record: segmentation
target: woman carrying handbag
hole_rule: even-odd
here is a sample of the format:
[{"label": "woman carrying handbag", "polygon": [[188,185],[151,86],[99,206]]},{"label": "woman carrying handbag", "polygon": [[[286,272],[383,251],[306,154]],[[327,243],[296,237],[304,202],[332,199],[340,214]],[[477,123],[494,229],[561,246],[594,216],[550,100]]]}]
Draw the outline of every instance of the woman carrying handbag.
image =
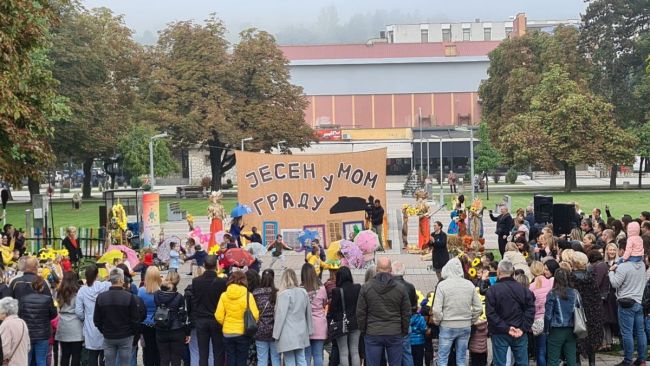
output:
[{"label": "woman carrying handbag", "polygon": [[327,316],[330,327],[329,331],[332,342],[336,341],[339,350],[340,366],[360,366],[359,348],[359,340],[361,332],[358,328],[356,313],[357,303],[361,286],[354,283],[350,269],[347,267],[341,267],[337,273],[336,278],[336,283],[337,287],[332,291],[332,299]]}]

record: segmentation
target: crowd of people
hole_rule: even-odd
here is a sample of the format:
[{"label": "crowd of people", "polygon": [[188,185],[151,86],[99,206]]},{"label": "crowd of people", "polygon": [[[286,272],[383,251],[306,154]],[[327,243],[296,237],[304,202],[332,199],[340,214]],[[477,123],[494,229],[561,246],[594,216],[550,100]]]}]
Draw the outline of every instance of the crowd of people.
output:
[{"label": "crowd of people", "polygon": [[[488,365],[488,350],[491,342],[492,366],[527,365],[533,359],[537,366],[567,364],[596,363],[596,351],[607,351],[619,343],[625,355],[619,365],[645,365],[650,327],[650,293],[647,289],[650,269],[650,213],[644,212],[637,220],[627,216],[605,222],[597,208],[568,235],[554,235],[552,225],[536,226],[532,210],[519,210],[513,219],[505,208],[495,217],[502,255],[499,262],[488,252],[474,258],[466,254],[450,257],[442,222],[434,222],[431,237],[433,265],[439,280],[434,291],[420,297],[414,285],[404,280],[405,264],[382,257],[366,273],[364,283],[356,283],[348,266],[326,268],[330,276],[323,281],[321,268],[307,258],[299,273],[289,268],[283,269],[277,282],[274,269],[231,268],[224,274],[217,255],[202,255],[189,285],[181,290],[178,265],[163,273],[146,258],[133,270],[119,260],[111,265],[89,265],[80,277],[73,268],[65,269],[57,282],[44,277],[37,257],[23,256],[16,273],[0,285],[0,334],[3,365],[80,365],[86,358],[88,365],[136,365],[141,354],[144,365],[250,365],[323,366],[328,353],[329,366],[432,365]],[[133,278],[140,273],[139,287]]]},{"label": "crowd of people", "polygon": [[[493,365],[523,365],[533,358],[537,365],[558,365],[562,360],[567,365],[581,364],[581,359],[592,365],[596,364],[595,354],[599,351],[611,351],[615,344],[622,346],[624,358],[618,365],[644,365],[647,357],[647,335],[650,329],[650,212],[644,212],[636,219],[626,214],[619,220],[613,218],[606,207],[607,220],[601,217],[601,210],[597,208],[567,235],[554,235],[553,226],[535,224],[533,208],[519,209],[514,218],[503,205],[498,216],[490,215],[495,222],[501,261],[495,261],[493,253],[486,253],[474,264],[466,254],[451,259],[447,248],[447,237],[440,222],[435,222],[430,244],[434,270],[442,280],[437,287],[432,316],[440,325],[438,365],[447,365],[450,347],[455,347],[457,364],[464,364],[468,346],[471,365],[487,365],[487,338],[491,338]],[[477,304],[480,296],[484,296],[485,315],[480,316],[482,310]],[[577,331],[583,324],[574,319],[583,316],[585,331]]]}]

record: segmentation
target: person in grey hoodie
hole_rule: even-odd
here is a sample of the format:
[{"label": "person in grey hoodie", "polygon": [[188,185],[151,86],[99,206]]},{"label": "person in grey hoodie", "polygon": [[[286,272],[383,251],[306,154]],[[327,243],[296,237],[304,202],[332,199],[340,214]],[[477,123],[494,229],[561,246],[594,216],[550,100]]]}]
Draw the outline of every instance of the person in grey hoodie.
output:
[{"label": "person in grey hoodie", "polygon": [[[645,264],[642,262],[627,261],[615,266],[610,267],[609,278],[612,287],[616,289],[616,294],[618,305],[618,318],[624,352],[624,360],[618,364],[624,366],[641,364],[645,364],[647,356],[647,350],[646,335],[644,329],[644,320],[643,307],[641,304],[646,283],[645,270]],[[636,336],[638,359],[633,361],[635,346],[633,341]],[[620,249],[624,250],[625,246],[621,245]]]},{"label": "person in grey hoodie", "polygon": [[474,286],[470,281],[465,279],[462,264],[458,258],[452,258],[442,269],[442,281],[438,284],[435,294],[432,312],[433,323],[440,326],[438,365],[447,365],[450,352],[455,342],[457,364],[464,364],[472,325],[478,320],[482,312],[482,304]]},{"label": "person in grey hoodie", "polygon": [[395,281],[391,274],[392,269],[390,260],[385,257],[380,257],[377,263],[377,273],[374,278],[362,286],[357,305],[357,321],[359,328],[365,335],[364,339],[366,360],[367,366],[380,366],[382,354],[386,352],[389,365],[401,365],[403,352],[403,337],[409,333],[411,306],[406,289]]},{"label": "person in grey hoodie", "polygon": [[94,324],[93,319],[96,299],[99,294],[108,290],[111,284],[106,281],[97,281],[98,269],[95,265],[89,265],[85,271],[86,285],[81,287],[77,294],[75,304],[75,313],[80,320],[83,321],[83,335],[85,347],[88,351],[88,366],[98,366],[103,358],[103,336],[99,331]]}]

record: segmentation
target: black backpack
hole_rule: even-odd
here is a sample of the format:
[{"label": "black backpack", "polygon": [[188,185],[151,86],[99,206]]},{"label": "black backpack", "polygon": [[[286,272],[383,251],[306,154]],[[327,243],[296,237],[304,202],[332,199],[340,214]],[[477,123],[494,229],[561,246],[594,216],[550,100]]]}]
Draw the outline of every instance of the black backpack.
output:
[{"label": "black backpack", "polygon": [[171,329],[173,320],[177,319],[178,320],[182,321],[180,314],[184,312],[184,307],[182,304],[178,304],[178,309],[175,315],[171,309],[171,305],[177,300],[180,295],[178,292],[169,302],[160,304],[156,308],[153,318],[155,328],[162,330],[167,330]]}]

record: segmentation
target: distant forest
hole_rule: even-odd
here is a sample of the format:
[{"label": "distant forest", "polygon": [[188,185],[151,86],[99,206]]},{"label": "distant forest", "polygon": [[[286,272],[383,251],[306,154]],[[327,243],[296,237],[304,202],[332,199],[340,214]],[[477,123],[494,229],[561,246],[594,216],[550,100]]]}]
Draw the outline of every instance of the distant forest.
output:
[{"label": "distant forest", "polygon": [[[342,21],[335,6],[328,6],[322,8],[314,24],[298,24],[287,26],[279,26],[271,28],[261,28],[273,34],[280,45],[351,43],[364,43],[371,38],[378,38],[380,31],[384,30],[387,24],[413,24],[429,22],[444,22],[450,20],[442,14],[434,15],[425,15],[420,12],[406,13],[399,10],[378,10],[366,13],[356,13],[346,20]],[[154,31],[146,31],[133,37],[140,44],[150,45],[154,44],[158,38]],[[229,30],[228,39],[232,42],[238,39],[239,30],[254,26],[254,24],[228,24]],[[469,21],[474,19],[461,19]]]}]

